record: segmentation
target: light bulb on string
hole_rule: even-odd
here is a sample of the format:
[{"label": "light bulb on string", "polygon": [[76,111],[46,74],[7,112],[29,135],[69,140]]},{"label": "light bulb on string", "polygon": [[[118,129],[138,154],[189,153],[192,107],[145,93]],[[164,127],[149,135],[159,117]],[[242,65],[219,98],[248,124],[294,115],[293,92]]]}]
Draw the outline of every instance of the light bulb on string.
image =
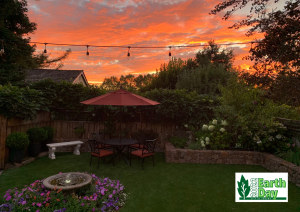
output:
[{"label": "light bulb on string", "polygon": [[129,45],[128,47],[127,60],[130,60],[130,52],[129,52],[131,47]]},{"label": "light bulb on string", "polygon": [[47,43],[44,43],[45,45],[44,53],[46,54],[47,52],[46,47]]},{"label": "light bulb on string", "polygon": [[169,60],[171,60],[171,48],[173,47],[169,46]]},{"label": "light bulb on string", "polygon": [[87,50],[86,55],[89,56],[89,50],[88,52],[89,45],[87,45]]}]

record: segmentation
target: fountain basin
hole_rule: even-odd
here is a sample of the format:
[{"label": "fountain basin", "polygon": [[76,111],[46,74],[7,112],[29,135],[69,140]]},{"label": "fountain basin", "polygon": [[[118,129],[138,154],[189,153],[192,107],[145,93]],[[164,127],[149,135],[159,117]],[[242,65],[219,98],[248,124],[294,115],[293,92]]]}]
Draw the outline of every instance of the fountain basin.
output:
[{"label": "fountain basin", "polygon": [[62,191],[66,191],[70,192],[77,189],[89,184],[90,183],[92,179],[91,175],[83,173],[74,172],[70,172],[68,173],[63,173],[51,176],[47,178],[43,181],[43,185],[47,188],[51,190],[52,190],[56,187],[57,191],[59,189],[62,189]]}]

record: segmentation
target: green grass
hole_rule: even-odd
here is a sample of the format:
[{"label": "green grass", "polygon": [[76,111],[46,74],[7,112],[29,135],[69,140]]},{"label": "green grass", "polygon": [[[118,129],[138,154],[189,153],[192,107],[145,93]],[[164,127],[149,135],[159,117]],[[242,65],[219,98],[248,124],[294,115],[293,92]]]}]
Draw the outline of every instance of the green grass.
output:
[{"label": "green grass", "polygon": [[165,163],[164,154],[160,153],[155,155],[155,167],[153,167],[151,158],[146,159],[144,166],[144,170],[141,169],[141,161],[134,159],[130,168],[124,161],[117,160],[114,167],[110,164],[105,164],[101,161],[99,169],[97,169],[97,160],[95,157],[91,167],[89,165],[90,155],[87,153],[77,156],[70,153],[56,153],[57,159],[51,160],[46,157],[40,158],[31,163],[17,169],[5,170],[0,177],[0,196],[3,196],[6,190],[16,187],[20,188],[33,182],[38,179],[42,179],[60,172],[71,172],[76,171],[93,173],[101,177],[108,177],[112,179],[120,180],[124,185],[127,193],[130,193],[130,198],[120,212],[145,212],[150,211],[157,212],[166,211],[179,212],[188,211],[188,212],[241,211],[255,211],[290,212],[300,211],[300,188],[289,182],[288,191],[288,203],[235,203],[235,172],[270,172],[261,166],[243,165],[212,165],[190,164],[181,164]]}]

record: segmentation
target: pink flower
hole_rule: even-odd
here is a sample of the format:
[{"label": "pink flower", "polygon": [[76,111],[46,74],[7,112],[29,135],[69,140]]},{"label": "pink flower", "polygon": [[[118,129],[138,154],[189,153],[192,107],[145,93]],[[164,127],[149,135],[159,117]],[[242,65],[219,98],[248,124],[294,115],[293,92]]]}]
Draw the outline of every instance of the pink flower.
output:
[{"label": "pink flower", "polygon": [[8,196],[6,199],[6,201],[9,201],[11,198],[11,196]]},{"label": "pink flower", "polygon": [[124,186],[123,186],[119,188],[121,189],[119,190],[123,190]]},{"label": "pink flower", "polygon": [[105,190],[103,188],[101,191],[102,196],[103,195],[105,195]]},{"label": "pink flower", "polygon": [[39,194],[42,196],[45,194],[43,193]]},{"label": "pink flower", "polygon": [[43,205],[40,203],[35,204],[40,207]]},{"label": "pink flower", "polygon": [[113,194],[117,193],[115,192],[117,191],[113,190]]},{"label": "pink flower", "polygon": [[39,212],[39,210],[35,211],[38,212]]},{"label": "pink flower", "polygon": [[295,143],[291,146],[295,147]]},{"label": "pink flower", "polygon": [[35,202],[31,204],[34,206],[35,204]]},{"label": "pink flower", "polygon": [[23,200],[22,205],[26,204],[26,201],[24,201]]},{"label": "pink flower", "polygon": [[59,172],[59,174],[62,174],[62,172]]},{"label": "pink flower", "polygon": [[109,198],[112,198],[113,195],[111,194],[110,193]]},{"label": "pink flower", "polygon": [[84,203],[80,204],[83,206],[84,206]]}]

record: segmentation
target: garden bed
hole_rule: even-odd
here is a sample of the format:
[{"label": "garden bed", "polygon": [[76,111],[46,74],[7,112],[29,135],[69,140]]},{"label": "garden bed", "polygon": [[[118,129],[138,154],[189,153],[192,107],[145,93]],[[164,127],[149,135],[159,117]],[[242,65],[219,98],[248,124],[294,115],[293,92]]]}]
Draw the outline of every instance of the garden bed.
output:
[{"label": "garden bed", "polygon": [[202,150],[180,149],[176,149],[171,143],[167,142],[165,145],[165,156],[166,162],[171,163],[188,163],[211,164],[235,164],[256,165],[260,165],[266,168],[271,171],[276,172],[288,172],[290,181],[296,184],[300,184],[300,167],[294,164],[284,160],[271,154],[262,152],[246,151],[224,150]]}]

